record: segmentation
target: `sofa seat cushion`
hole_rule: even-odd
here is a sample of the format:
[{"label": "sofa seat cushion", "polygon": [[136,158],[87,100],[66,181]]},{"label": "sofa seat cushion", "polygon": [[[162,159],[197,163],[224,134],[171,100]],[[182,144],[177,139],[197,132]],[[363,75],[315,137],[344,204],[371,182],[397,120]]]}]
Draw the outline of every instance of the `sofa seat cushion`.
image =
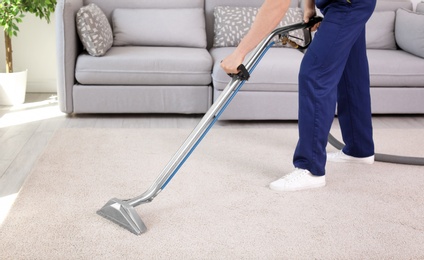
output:
[{"label": "sofa seat cushion", "polygon": [[207,85],[211,83],[212,58],[206,49],[198,48],[164,47],[149,47],[133,46],[117,47],[113,46],[103,57],[95,57],[91,56],[87,53],[80,54],[77,59],[75,76],[77,81],[81,84],[125,85]]},{"label": "sofa seat cushion", "polygon": [[[300,64],[304,54],[298,50],[289,48],[270,48],[252,73],[250,78],[243,86],[240,91],[264,91],[287,92],[297,92],[298,86],[298,77]],[[221,90],[225,88],[231,79],[220,67],[220,61],[230,54],[236,48],[232,47],[225,47],[223,48],[214,48],[210,51],[214,61],[214,66],[212,75],[214,88]]]},{"label": "sofa seat cushion", "polygon": [[401,50],[382,50],[368,49],[367,51],[370,70],[371,87],[379,86],[392,87],[422,87],[424,80],[424,59]]}]

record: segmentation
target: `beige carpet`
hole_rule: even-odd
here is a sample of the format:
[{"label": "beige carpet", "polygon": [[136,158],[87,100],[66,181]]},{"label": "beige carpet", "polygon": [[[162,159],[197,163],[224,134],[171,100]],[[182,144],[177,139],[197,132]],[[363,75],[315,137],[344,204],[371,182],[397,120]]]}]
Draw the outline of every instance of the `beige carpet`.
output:
[{"label": "beige carpet", "polygon": [[[329,164],[327,168],[327,186],[320,189],[290,193],[273,192],[267,188],[268,183],[291,169],[291,159],[297,136],[295,129],[238,129],[216,128],[211,131],[168,186],[153,202],[136,208],[148,228],[147,233],[137,236],[98,216],[95,212],[112,197],[126,199],[139,195],[147,189],[188,135],[191,130],[117,129],[62,129],[55,134],[27,181],[8,217],[0,229],[0,259],[424,259],[424,167],[376,163],[370,166],[342,164]],[[424,157],[422,130],[383,130],[375,130],[378,152],[394,152]]]}]

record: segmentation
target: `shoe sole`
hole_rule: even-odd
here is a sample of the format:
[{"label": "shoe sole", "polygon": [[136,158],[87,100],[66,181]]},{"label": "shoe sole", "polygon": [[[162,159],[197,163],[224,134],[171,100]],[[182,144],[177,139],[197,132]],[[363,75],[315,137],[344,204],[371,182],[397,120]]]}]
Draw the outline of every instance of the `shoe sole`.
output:
[{"label": "shoe sole", "polygon": [[276,191],[299,191],[304,190],[318,188],[323,187],[327,184],[325,183],[321,183],[319,184],[312,185],[301,187],[296,188],[292,188],[286,189],[288,188],[283,188],[273,187],[271,184],[269,187],[271,190]]},{"label": "shoe sole", "polygon": [[349,163],[368,164],[373,164],[375,160],[375,156],[373,155],[368,157],[364,157],[362,158],[350,156],[345,154],[341,151],[334,153],[327,153],[327,162],[334,162]]},{"label": "shoe sole", "polygon": [[328,157],[327,161],[329,162],[344,163],[348,163],[365,164],[373,164],[374,162],[374,158],[354,158],[344,159],[340,158],[334,159],[335,158],[329,159]]}]

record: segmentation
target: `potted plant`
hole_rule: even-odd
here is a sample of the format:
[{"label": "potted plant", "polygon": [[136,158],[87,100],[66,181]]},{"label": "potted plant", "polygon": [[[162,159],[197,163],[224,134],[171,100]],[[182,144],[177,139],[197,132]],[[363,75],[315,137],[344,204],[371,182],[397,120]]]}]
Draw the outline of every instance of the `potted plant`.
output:
[{"label": "potted plant", "polygon": [[21,23],[26,13],[31,13],[40,18],[50,22],[50,15],[54,12],[56,4],[56,0],[1,0],[0,5],[0,26],[3,27],[5,43],[5,56],[6,68],[5,73],[0,73],[0,105],[11,105],[22,104],[25,98],[26,84],[26,79],[27,71],[19,72],[13,72],[13,60],[12,37],[16,37],[19,31],[18,23]]}]

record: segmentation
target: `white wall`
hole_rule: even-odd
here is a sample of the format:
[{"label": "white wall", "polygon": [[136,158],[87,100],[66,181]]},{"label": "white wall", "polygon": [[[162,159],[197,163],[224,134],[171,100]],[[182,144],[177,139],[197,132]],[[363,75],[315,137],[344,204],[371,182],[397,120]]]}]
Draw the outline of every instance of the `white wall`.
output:
[{"label": "white wall", "polygon": [[[33,15],[27,14],[24,19],[23,23],[19,24],[19,28],[18,37],[12,37],[14,67],[14,71],[22,71],[28,68],[28,75],[27,92],[56,92],[57,69],[56,68],[56,56],[54,14],[51,17],[51,22],[48,24],[45,20],[41,20]],[[0,71],[5,72],[5,58],[4,35],[2,30],[0,36]]]}]

